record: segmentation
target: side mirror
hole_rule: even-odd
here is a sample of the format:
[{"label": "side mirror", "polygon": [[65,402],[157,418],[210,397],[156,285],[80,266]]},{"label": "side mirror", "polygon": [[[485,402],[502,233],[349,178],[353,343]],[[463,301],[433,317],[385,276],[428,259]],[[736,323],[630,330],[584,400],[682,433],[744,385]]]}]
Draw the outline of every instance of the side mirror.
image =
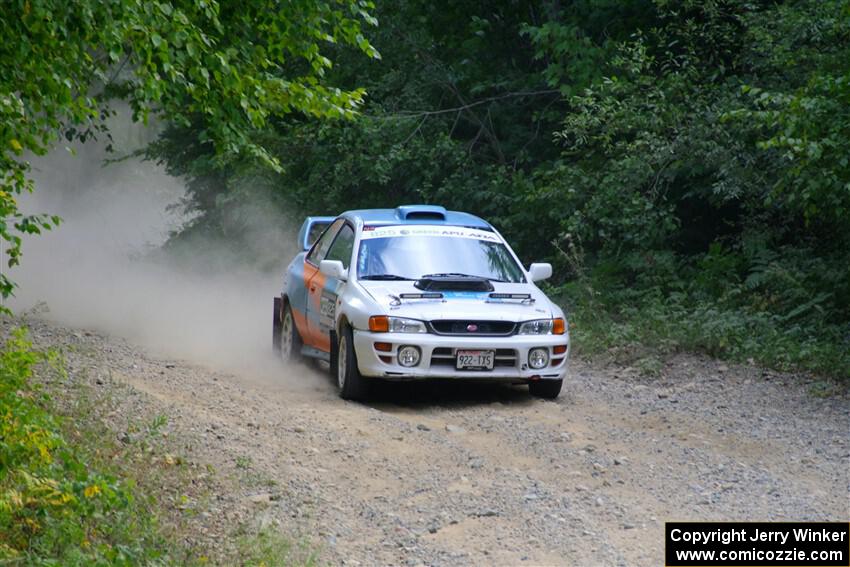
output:
[{"label": "side mirror", "polygon": [[336,279],[346,281],[348,276],[348,270],[345,269],[341,261],[337,260],[322,260],[319,265],[320,272],[327,277]]},{"label": "side mirror", "polygon": [[553,272],[551,264],[547,263],[532,263],[529,268],[529,274],[532,282],[545,280],[551,277]]}]

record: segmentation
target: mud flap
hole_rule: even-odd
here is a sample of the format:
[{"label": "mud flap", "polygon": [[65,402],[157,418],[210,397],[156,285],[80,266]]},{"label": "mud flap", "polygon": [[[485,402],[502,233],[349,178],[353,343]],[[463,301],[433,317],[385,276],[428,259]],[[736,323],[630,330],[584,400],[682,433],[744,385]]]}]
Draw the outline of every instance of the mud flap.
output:
[{"label": "mud flap", "polygon": [[338,344],[337,335],[336,331],[332,330],[329,332],[330,344],[330,360],[329,362],[331,375],[336,379],[337,373],[337,354]]},{"label": "mud flap", "polygon": [[273,350],[277,353],[279,353],[281,349],[281,336],[282,326],[281,315],[282,297],[275,297],[274,300],[273,325],[272,339],[273,343]]}]

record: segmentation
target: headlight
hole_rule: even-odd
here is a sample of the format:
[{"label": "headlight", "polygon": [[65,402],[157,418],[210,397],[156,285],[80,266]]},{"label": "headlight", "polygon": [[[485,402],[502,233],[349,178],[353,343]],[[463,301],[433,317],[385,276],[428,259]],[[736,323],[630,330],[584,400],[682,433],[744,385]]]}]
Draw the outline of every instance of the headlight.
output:
[{"label": "headlight", "polygon": [[565,333],[565,321],[560,317],[555,319],[544,319],[529,321],[522,323],[519,328],[518,334],[525,335],[542,335],[555,334],[557,335]]},{"label": "headlight", "polygon": [[424,323],[418,320],[405,318],[384,316],[372,316],[369,320],[369,331],[376,332],[405,333],[426,333],[427,329]]},{"label": "headlight", "polygon": [[389,332],[396,333],[426,333],[427,329],[424,322],[412,319],[393,317],[389,317]]},{"label": "headlight", "polygon": [[546,335],[552,333],[553,321],[552,319],[543,319],[539,320],[535,320],[522,323],[517,334],[530,335]]}]

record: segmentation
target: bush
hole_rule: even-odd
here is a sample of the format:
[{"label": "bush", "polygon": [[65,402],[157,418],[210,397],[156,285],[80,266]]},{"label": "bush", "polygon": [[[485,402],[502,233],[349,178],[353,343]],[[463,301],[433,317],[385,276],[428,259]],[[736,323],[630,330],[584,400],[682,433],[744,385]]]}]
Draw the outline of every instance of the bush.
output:
[{"label": "bush", "polygon": [[[764,366],[784,371],[805,370],[824,376],[850,379],[850,325],[831,320],[832,310],[820,307],[829,298],[824,294],[791,287],[788,281],[782,291],[786,295],[800,294],[805,300],[782,302],[783,293],[758,293],[750,279],[718,278],[669,279],[664,285],[624,287],[620,286],[605,287],[606,279],[587,277],[560,288],[574,325],[574,343],[581,352],[592,354],[608,350],[621,362],[632,363],[648,350],[665,352],[696,351],[739,362],[754,361]],[[795,273],[792,267],[776,265],[776,271]],[[710,272],[720,268],[713,260]]]},{"label": "bush", "polygon": [[51,413],[51,400],[32,380],[35,369],[43,365],[64,376],[58,355],[34,350],[25,330],[19,329],[12,333],[0,355],[0,562],[40,565],[132,565],[167,562],[164,543],[158,536],[155,520],[138,508],[132,484],[91,469],[80,457],[80,451],[66,441],[62,431],[62,422]]}]

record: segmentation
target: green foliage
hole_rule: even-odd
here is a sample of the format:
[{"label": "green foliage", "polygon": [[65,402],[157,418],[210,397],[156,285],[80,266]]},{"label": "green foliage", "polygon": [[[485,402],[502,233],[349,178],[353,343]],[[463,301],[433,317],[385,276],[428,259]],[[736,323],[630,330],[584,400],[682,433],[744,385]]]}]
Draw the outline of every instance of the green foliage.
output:
[{"label": "green foliage", "polygon": [[850,48],[850,1],[830,0],[822,2],[798,2],[778,6],[773,19],[747,19],[746,24],[755,46],[755,70],[768,73],[766,79],[749,81],[743,88],[749,103],[745,109],[730,113],[728,117],[751,121],[763,134],[757,142],[758,148],[774,156],[780,168],[768,200],[803,215],[806,222],[845,228],[850,208],[850,159],[847,154],[847,140],[850,135]]},{"label": "green foliage", "polygon": [[[170,172],[188,178],[190,195],[187,208],[198,215],[193,225],[171,243],[176,246],[182,238],[189,240],[197,235],[238,234],[250,231],[251,218],[234,227],[232,209],[258,193],[268,194],[282,212],[327,214],[358,207],[394,206],[402,202],[427,201],[481,213],[509,230],[514,223],[529,227],[517,213],[525,210],[525,195],[533,191],[529,174],[544,160],[556,157],[559,149],[550,142],[550,132],[557,127],[564,110],[560,90],[548,84],[542,74],[548,63],[537,55],[541,48],[532,44],[533,29],[547,20],[539,2],[491,3],[462,2],[439,7],[427,2],[407,0],[378,6],[375,13],[382,22],[371,39],[384,56],[379,65],[353,56],[350,50],[342,50],[334,58],[341,63],[330,73],[339,84],[361,84],[370,94],[357,121],[326,123],[310,120],[288,120],[277,123],[266,135],[267,144],[283,166],[281,172],[236,168],[223,172],[214,168],[210,150],[198,141],[196,126],[170,128],[150,152],[151,157],[164,161]],[[594,32],[603,36],[604,21]]]},{"label": "green foliage", "polygon": [[24,330],[16,330],[0,355],[0,561],[39,565],[132,565],[167,560],[164,543],[158,536],[155,521],[138,508],[132,486],[114,477],[91,469],[72,445],[65,440],[59,420],[50,412],[50,399],[32,384],[33,372],[38,365],[49,363],[61,371],[56,355],[33,350]]},{"label": "green foliage", "polygon": [[430,202],[478,213],[494,223],[526,261],[551,260],[562,284],[597,292],[574,303],[574,319],[612,322],[597,334],[611,345],[645,339],[788,368],[798,366],[826,374],[844,374],[843,352],[849,350],[850,180],[846,141],[850,132],[850,1],[806,0],[763,2],[672,0],[547,2],[459,2],[447,7],[409,0],[376,8],[381,22],[373,42],[385,56],[379,65],[353,59],[344,48],[335,57],[344,64],[329,73],[341,84],[360,84],[371,92],[360,119],[350,122],[280,121],[264,133],[267,145],[283,166],[282,171],[215,170],[213,154],[198,141],[196,124],[169,129],[150,153],[190,180],[189,208],[199,215],[186,234],[234,232],[227,210],[260,189],[287,212],[333,214],[349,208],[392,206],[405,202]]},{"label": "green foliage", "polygon": [[[166,493],[180,494],[182,514],[190,514],[183,490],[197,490],[195,475],[186,475],[185,462],[178,456],[162,451],[161,429],[169,423],[165,415],[155,415],[150,420],[127,425],[134,438],[118,443],[101,418],[113,410],[109,396],[91,400],[87,386],[67,383],[61,359],[56,353],[34,350],[23,328],[12,332],[0,354],[0,564],[81,566],[98,565],[205,565],[211,560],[204,550],[190,548],[181,533],[183,528]],[[311,565],[316,563],[316,551],[304,541],[296,544],[285,535],[267,530],[254,531],[242,526],[233,531],[233,547],[215,550],[223,564],[258,565]],[[62,383],[63,400],[52,400],[39,385],[46,372],[51,384]],[[215,473],[207,464],[207,473]]]},{"label": "green foliage", "polygon": [[687,348],[784,369],[805,368],[827,375],[850,376],[850,326],[847,243],[850,190],[846,155],[848,94],[846,77],[850,69],[850,16],[847,2],[794,2],[767,9],[756,4],[724,2],[656,2],[660,24],[620,45],[609,75],[571,100],[572,106],[555,138],[565,147],[558,167],[539,178],[553,188],[544,194],[565,196],[559,211],[561,232],[581,243],[595,261],[595,270],[583,277],[605,300],[592,311],[592,319],[576,304],[576,317],[587,325],[589,343],[637,347],[637,342],[668,349]]},{"label": "green foliage", "polygon": [[[596,266],[597,272],[587,274],[553,292],[561,294],[575,326],[572,336],[578,352],[592,356],[606,352],[619,361],[642,367],[640,361],[659,352],[696,351],[741,362],[755,361],[763,366],[786,371],[802,369],[823,375],[850,379],[850,326],[846,309],[848,265],[831,265],[835,258],[819,258],[809,250],[788,249],[772,252],[759,247],[728,250],[714,245],[706,255],[696,260],[681,260],[660,256],[656,265],[661,273],[651,278],[644,276],[626,287],[620,278],[603,273],[611,267]],[[757,258],[747,258],[748,253],[757,254]]]},{"label": "green foliage", "polygon": [[[37,233],[59,222],[55,217],[22,215],[14,196],[32,190],[27,155],[46,153],[61,136],[84,141],[107,132],[103,121],[111,114],[109,100],[117,97],[129,102],[135,119],[146,121],[151,112],[180,125],[195,124],[197,140],[208,147],[218,166],[233,160],[257,160],[276,169],[277,161],[258,140],[258,133],[273,119],[294,112],[321,118],[352,117],[365,94],[361,88],[341,90],[325,79],[333,62],[323,53],[337,45],[348,45],[374,59],[379,55],[362,33],[362,24],[375,25],[368,0],[307,1],[299,0],[282,4],[270,0],[231,4],[210,0],[84,0],[70,3],[60,0],[10,0],[0,5],[0,92],[0,238],[7,243],[8,266],[19,263],[21,251],[20,233]],[[0,273],[0,293],[5,297],[12,291],[13,283]]]},{"label": "green foliage", "polygon": [[685,294],[664,295],[647,293],[637,297],[630,297],[630,303],[617,303],[597,311],[575,310],[576,328],[572,336],[578,352],[587,355],[598,355],[604,350],[620,362],[632,364],[648,352],[670,353],[680,351],[704,352],[710,355],[742,362],[754,361],[762,366],[785,371],[802,370],[850,380],[850,358],[847,347],[848,326],[823,325],[815,326],[789,325],[779,317],[769,312],[750,312],[736,308],[723,308],[709,301],[695,302]]},{"label": "green foliage", "polygon": [[254,531],[242,530],[245,532],[237,536],[238,558],[239,564],[248,567],[262,567],[290,565],[296,566],[312,567],[319,564],[317,554],[317,550],[304,541],[296,544],[281,534],[269,528],[264,528]]},{"label": "green foliage", "polygon": [[814,221],[844,224],[850,211],[850,159],[847,155],[846,142],[850,133],[850,70],[842,76],[813,74],[808,83],[792,94],[771,92],[756,88],[744,87],[744,92],[752,97],[752,105],[757,109],[729,114],[736,118],[742,117],[753,120],[773,135],[757,143],[760,149],[776,152],[787,166],[776,180],[768,201],[776,201],[789,208],[800,211],[808,224]]}]

